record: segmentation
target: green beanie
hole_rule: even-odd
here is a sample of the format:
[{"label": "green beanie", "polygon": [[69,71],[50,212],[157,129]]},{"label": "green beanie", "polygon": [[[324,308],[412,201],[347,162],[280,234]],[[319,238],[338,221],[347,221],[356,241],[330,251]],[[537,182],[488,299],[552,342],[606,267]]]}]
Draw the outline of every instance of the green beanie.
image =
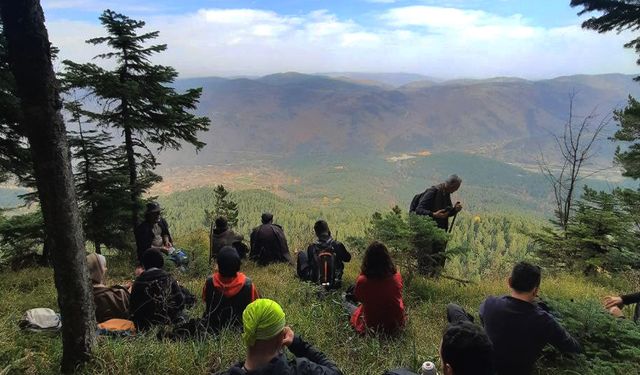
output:
[{"label": "green beanie", "polygon": [[280,305],[274,301],[269,299],[257,299],[246,307],[243,313],[243,325],[244,331],[242,337],[246,346],[253,346],[256,340],[266,340],[271,338],[282,332],[285,326],[285,315]]}]

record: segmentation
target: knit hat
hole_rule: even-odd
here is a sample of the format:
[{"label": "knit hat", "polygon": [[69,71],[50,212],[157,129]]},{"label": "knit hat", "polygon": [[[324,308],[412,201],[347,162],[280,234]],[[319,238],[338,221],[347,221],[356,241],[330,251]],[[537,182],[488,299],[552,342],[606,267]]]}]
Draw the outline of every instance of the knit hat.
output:
[{"label": "knit hat", "polygon": [[158,250],[152,249],[148,249],[143,253],[142,258],[142,264],[145,270],[153,268],[157,268],[161,269],[164,265],[164,258],[162,254]]},{"label": "knit hat", "polygon": [[243,342],[249,347],[253,346],[256,340],[267,340],[277,335],[282,332],[285,326],[285,314],[278,303],[269,299],[257,299],[246,307],[243,313],[243,325],[244,331],[242,335]]},{"label": "knit hat", "polygon": [[231,246],[224,246],[220,251],[217,256],[218,273],[224,277],[234,277],[240,269],[241,261],[236,249]]}]

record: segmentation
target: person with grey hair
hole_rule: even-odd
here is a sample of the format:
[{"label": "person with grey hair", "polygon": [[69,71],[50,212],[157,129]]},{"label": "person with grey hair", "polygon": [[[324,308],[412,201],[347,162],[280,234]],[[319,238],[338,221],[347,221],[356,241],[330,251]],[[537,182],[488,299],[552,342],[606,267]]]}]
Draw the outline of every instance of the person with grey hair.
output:
[{"label": "person with grey hair", "polygon": [[[449,228],[449,217],[455,216],[462,208],[460,201],[453,205],[451,199],[451,194],[457,191],[461,187],[462,179],[458,176],[454,174],[447,178],[445,182],[431,187],[424,192],[415,196],[411,204],[410,211],[418,215],[428,216],[432,218],[440,229],[447,231]],[[432,276],[437,276],[444,267],[446,259],[445,254],[446,243],[438,242],[434,242],[430,253],[423,251],[418,252],[418,269],[421,274]]]}]

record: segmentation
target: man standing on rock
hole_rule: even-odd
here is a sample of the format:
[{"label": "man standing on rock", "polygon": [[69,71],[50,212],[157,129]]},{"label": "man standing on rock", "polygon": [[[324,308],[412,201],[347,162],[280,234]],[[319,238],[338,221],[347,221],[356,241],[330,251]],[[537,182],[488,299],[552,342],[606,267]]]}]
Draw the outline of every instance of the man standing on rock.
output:
[{"label": "man standing on rock", "polygon": [[[415,197],[412,203],[410,211],[416,214],[431,217],[439,228],[448,231],[449,227],[449,217],[454,216],[463,208],[459,201],[453,206],[450,195],[460,188],[462,181],[456,174],[449,176],[445,182],[431,187],[421,194]],[[421,274],[432,276],[438,275],[444,267],[446,258],[445,255],[446,242],[433,242],[431,252],[421,251],[418,254],[418,269]]]}]

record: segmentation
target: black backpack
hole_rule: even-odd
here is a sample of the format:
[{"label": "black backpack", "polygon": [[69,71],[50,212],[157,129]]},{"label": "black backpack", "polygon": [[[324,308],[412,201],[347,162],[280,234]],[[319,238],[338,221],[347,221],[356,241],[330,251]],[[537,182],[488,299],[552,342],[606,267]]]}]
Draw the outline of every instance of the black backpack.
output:
[{"label": "black backpack", "polygon": [[335,258],[336,258],[335,250],[333,249],[334,241],[322,245],[320,244],[315,244],[314,258],[316,269],[312,271],[315,277],[314,278],[317,283],[322,286],[329,289],[333,288],[335,284],[336,272]]},{"label": "black backpack", "polygon": [[413,198],[410,204],[409,212],[411,213],[415,212],[419,204],[419,203],[426,191],[424,191],[424,192],[416,194]]}]

